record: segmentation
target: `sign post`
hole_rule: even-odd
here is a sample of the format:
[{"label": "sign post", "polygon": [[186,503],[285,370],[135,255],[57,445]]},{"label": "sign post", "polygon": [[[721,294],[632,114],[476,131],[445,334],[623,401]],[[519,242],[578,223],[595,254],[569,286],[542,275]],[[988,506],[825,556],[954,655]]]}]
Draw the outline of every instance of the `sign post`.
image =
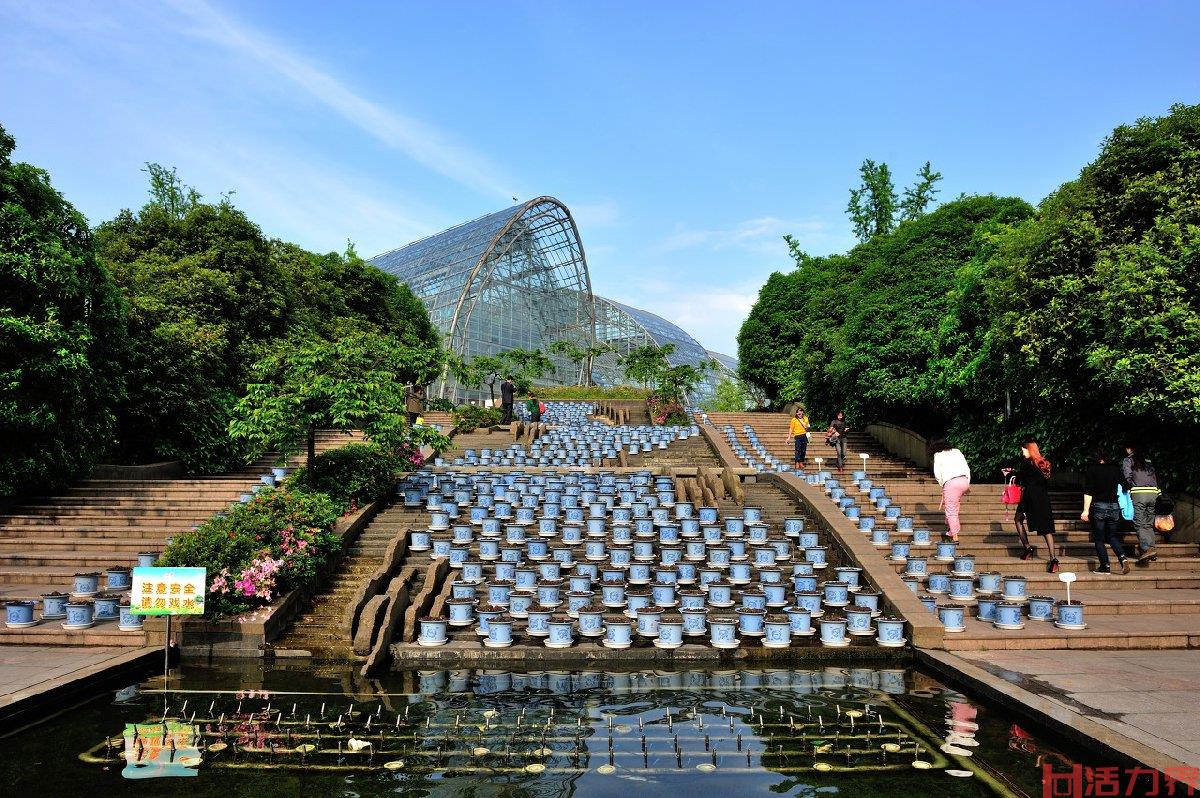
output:
[{"label": "sign post", "polygon": [[131,600],[130,613],[145,616],[166,616],[166,635],[164,643],[164,680],[169,679],[169,647],[171,635],[172,618],[177,615],[203,615],[205,610],[206,584],[206,567],[134,567],[132,575]]}]

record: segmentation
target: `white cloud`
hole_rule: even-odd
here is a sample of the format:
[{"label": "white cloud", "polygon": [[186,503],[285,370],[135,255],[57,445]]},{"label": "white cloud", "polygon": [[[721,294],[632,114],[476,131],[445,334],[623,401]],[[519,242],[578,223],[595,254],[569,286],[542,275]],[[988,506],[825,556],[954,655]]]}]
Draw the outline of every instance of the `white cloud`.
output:
[{"label": "white cloud", "polygon": [[507,198],[517,193],[510,180],[503,176],[484,156],[452,141],[444,133],[418,120],[399,114],[364,97],[313,62],[251,28],[238,23],[202,0],[169,0],[172,7],[197,25],[189,33],[217,44],[237,54],[254,60],[300,87],[308,94],[381,142],[433,170],[479,192]]},{"label": "white cloud", "polygon": [[786,261],[787,250],[782,236],[790,234],[798,240],[802,248],[814,253],[823,253],[846,248],[850,242],[843,233],[833,229],[827,222],[817,219],[788,219],[772,216],[766,216],[746,220],[721,228],[695,228],[682,224],[677,225],[675,230],[654,247],[658,252],[669,252],[700,248],[716,251],[734,249],[779,256]]},{"label": "white cloud", "polygon": [[656,280],[643,280],[636,284],[633,291],[612,296],[618,301],[653,312],[683,329],[708,349],[737,357],[736,335],[756,300],[763,280],[756,280],[735,285],[681,287],[678,283]]},{"label": "white cloud", "polygon": [[574,219],[581,230],[581,236],[587,236],[586,230],[590,228],[605,227],[610,227],[618,223],[622,216],[621,209],[615,201],[606,200],[601,202],[573,204],[568,206]]}]

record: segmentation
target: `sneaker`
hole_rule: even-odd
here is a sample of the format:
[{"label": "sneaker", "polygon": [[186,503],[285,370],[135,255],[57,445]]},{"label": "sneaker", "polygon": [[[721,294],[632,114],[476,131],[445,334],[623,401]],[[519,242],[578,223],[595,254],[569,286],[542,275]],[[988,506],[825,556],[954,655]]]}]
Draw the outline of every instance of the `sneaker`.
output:
[{"label": "sneaker", "polygon": [[1129,565],[1126,561],[1122,560],[1120,564],[1120,567],[1122,575],[1128,575],[1130,571]]},{"label": "sneaker", "polygon": [[1137,559],[1138,563],[1148,560],[1153,561],[1157,559],[1157,551],[1156,547],[1151,547],[1140,553]]},{"label": "sneaker", "polygon": [[1110,575],[1112,572],[1110,566],[1099,566],[1092,572],[1098,574]]},{"label": "sneaker", "polygon": [[1054,573],[1058,572],[1059,568],[1059,562],[1056,558],[1050,560],[1047,565],[1047,573]]}]

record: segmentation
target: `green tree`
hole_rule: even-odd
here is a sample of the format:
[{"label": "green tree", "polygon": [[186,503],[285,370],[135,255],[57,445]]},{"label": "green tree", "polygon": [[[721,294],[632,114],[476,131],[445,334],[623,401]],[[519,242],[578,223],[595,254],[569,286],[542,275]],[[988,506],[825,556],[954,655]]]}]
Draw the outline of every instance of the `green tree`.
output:
[{"label": "green tree", "polygon": [[712,396],[701,403],[701,409],[710,412],[742,412],[752,407],[754,402],[744,383],[740,380],[727,378],[719,381],[716,385]]},{"label": "green tree", "polygon": [[886,163],[876,164],[872,159],[865,159],[859,169],[862,182],[859,187],[851,189],[847,212],[851,219],[855,235],[862,241],[890,232],[894,225],[894,217],[898,200],[889,167]]},{"label": "green tree", "polygon": [[598,343],[580,347],[576,342],[565,340],[559,340],[550,344],[548,348],[551,353],[564,356],[574,364],[578,373],[577,384],[587,387],[591,387],[593,383],[592,372],[595,359],[604,355],[616,352],[616,348],[609,344]]},{"label": "green tree", "polygon": [[462,386],[477,389],[487,385],[493,405],[496,399],[496,385],[507,376],[512,376],[518,393],[527,392],[535,381],[554,371],[554,363],[541,350],[527,350],[515,348],[492,355],[476,355],[469,361],[450,359],[450,370]]},{"label": "green tree", "polygon": [[918,172],[917,181],[914,185],[906,188],[899,205],[901,221],[912,221],[924,214],[938,192],[935,184],[942,179],[942,173],[931,170],[931,165],[928,160]]},{"label": "green tree", "polygon": [[94,257],[91,234],[83,216],[53,188],[46,171],[11,159],[16,141],[0,126],[0,441],[0,496],[56,487],[88,471],[110,448],[115,421],[114,410],[123,392],[123,380],[118,366],[124,341],[122,300],[108,272]]},{"label": "green tree", "polygon": [[[433,348],[406,346],[395,337],[374,332],[355,332],[332,341],[318,339],[279,347],[256,363],[251,371],[256,381],[247,386],[247,394],[238,401],[228,430],[233,438],[249,442],[253,455],[275,450],[284,459],[306,448],[306,469],[311,481],[319,479],[315,466],[315,437],[317,429],[362,429],[369,439],[393,451],[419,433],[407,425],[405,415],[405,385],[425,382],[440,369],[441,351]],[[417,443],[435,443],[424,438]]]},{"label": "green tree", "polygon": [[888,234],[895,229],[897,222],[914,220],[924,214],[937,193],[936,183],[942,179],[941,173],[932,171],[930,162],[926,162],[918,173],[916,182],[904,191],[903,200],[897,197],[889,166],[885,163],[876,164],[872,159],[865,159],[859,169],[861,180],[859,187],[850,190],[850,198],[847,209],[855,235],[860,241],[865,242],[874,237]]},{"label": "green tree", "polygon": [[173,172],[151,165],[151,201],[136,214],[126,210],[96,230],[98,257],[112,272],[127,300],[130,346],[124,367],[129,391],[118,417],[121,454],[127,461],[140,462],[163,458],[180,459],[194,472],[222,471],[240,462],[241,451],[227,432],[233,408],[247,381],[249,366],[271,345],[286,336],[291,299],[288,285],[261,230],[227,201],[214,204],[200,202],[194,191],[181,185]]}]

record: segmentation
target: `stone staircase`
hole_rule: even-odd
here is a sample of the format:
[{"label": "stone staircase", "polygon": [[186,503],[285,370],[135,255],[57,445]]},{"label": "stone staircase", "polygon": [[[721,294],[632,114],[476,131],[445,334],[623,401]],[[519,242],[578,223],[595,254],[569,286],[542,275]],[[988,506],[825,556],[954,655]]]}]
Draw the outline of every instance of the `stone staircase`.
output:
[{"label": "stone staircase", "polygon": [[[1070,596],[1085,603],[1088,630],[1067,632],[1046,623],[1027,621],[1024,631],[1004,631],[970,618],[965,632],[947,635],[946,646],[951,649],[1017,648],[1141,648],[1200,646],[1200,551],[1195,543],[1160,543],[1158,560],[1143,567],[1132,566],[1136,542],[1131,530],[1125,539],[1132,570],[1127,576],[1094,574],[1098,562],[1090,538],[1090,526],[1078,518],[1082,505],[1080,493],[1060,491],[1052,494],[1061,570],[1077,574]],[[1002,483],[985,481],[990,475],[976,474],[972,488],[962,502],[959,552],[975,555],[977,572],[990,571],[1026,577],[1028,594],[1065,598],[1066,591],[1057,574],[1047,574],[1044,545],[1035,559],[1019,560],[1021,549],[1011,516],[1000,502]],[[841,480],[853,492],[849,471],[863,468],[858,453],[868,452],[867,471],[874,486],[886,488],[888,496],[917,527],[930,529],[935,542],[948,529],[940,506],[940,488],[930,473],[891,455],[866,433],[850,432],[847,442],[847,464]],[[791,457],[792,443],[787,433],[788,418],[781,414],[709,414],[713,425],[731,424],[742,439],[742,425],[749,422],[764,445],[782,459]],[[863,514],[890,531],[892,540],[905,540],[905,533],[895,533],[895,522],[860,499]],[[831,450],[820,435],[815,435],[809,450],[810,470],[813,456],[825,456],[828,469]],[[930,573],[944,568],[930,559]],[[880,548],[881,558],[889,550]]]},{"label": "stone staircase", "polygon": [[[200,524],[253,488],[274,463],[273,458],[264,458],[239,471],[223,476],[152,480],[82,480],[60,495],[19,499],[0,520],[0,600],[34,600],[51,591],[70,592],[75,573],[101,571],[111,566],[136,566],[138,552],[161,552],[171,537]],[[89,630],[65,631],[57,621],[47,621],[26,629],[0,628],[0,644],[85,644],[137,646],[145,645],[145,633],[118,631],[115,621],[99,621]],[[335,448],[362,436],[324,430],[318,437],[318,451]],[[294,457],[290,467],[303,461]]]},{"label": "stone staircase", "polygon": [[306,651],[317,660],[355,660],[349,633],[344,624],[347,605],[353,600],[359,588],[378,568],[392,540],[420,523],[424,515],[421,510],[407,509],[398,503],[379,512],[350,548],[331,581],[312,598],[308,608],[274,644],[275,649]]}]

